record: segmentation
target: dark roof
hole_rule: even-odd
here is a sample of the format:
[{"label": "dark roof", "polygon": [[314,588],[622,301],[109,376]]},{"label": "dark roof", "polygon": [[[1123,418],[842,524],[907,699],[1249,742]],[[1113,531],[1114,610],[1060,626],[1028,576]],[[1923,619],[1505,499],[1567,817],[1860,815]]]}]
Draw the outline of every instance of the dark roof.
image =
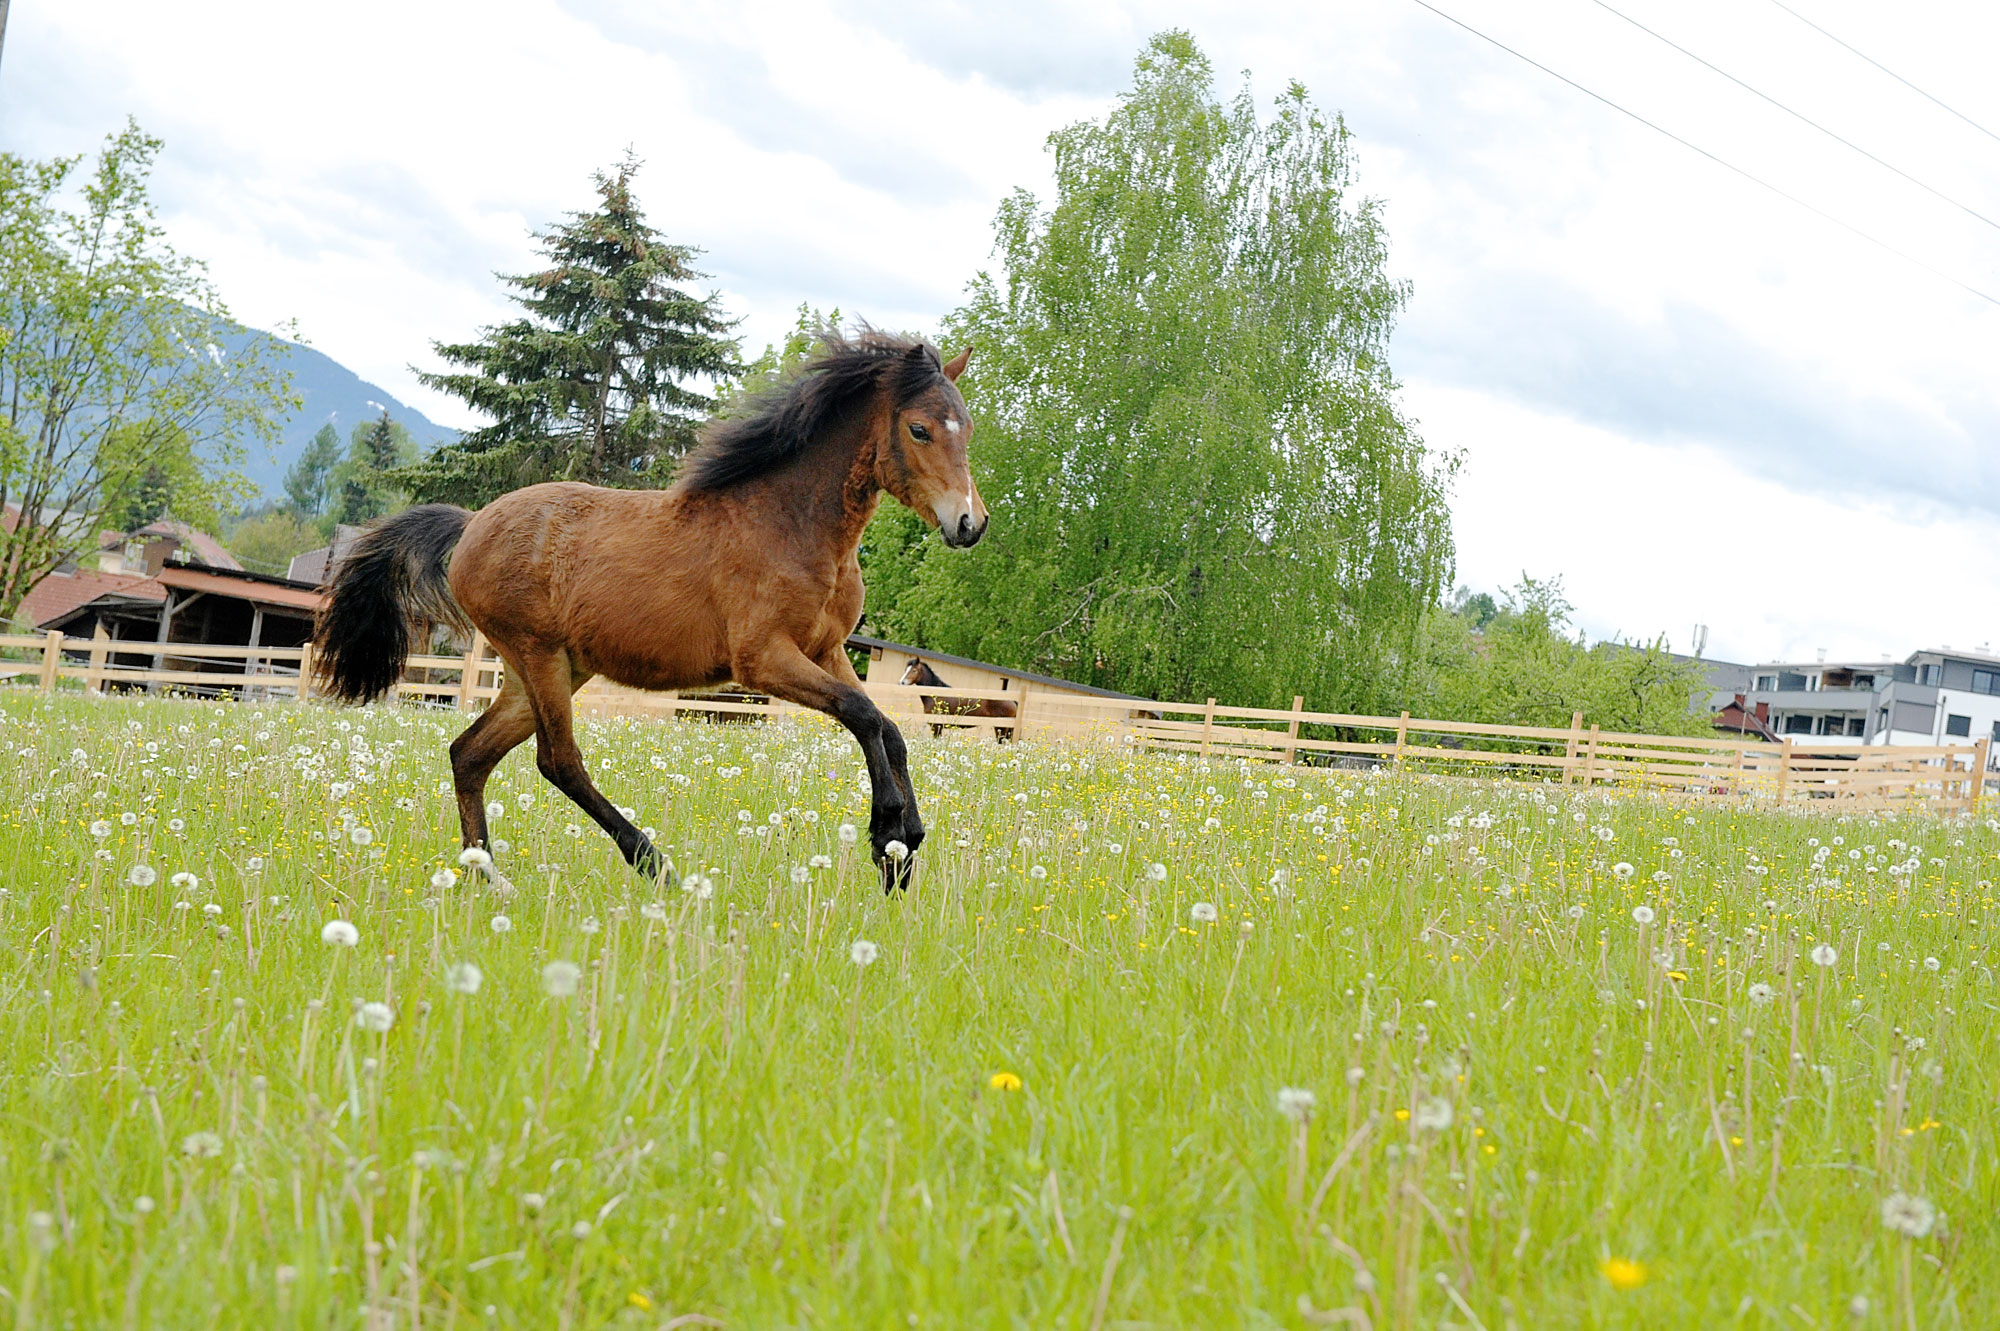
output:
[{"label": "dark roof", "polygon": [[918,657],[929,663],[961,666],[999,674],[1008,678],[1057,687],[1070,691],[1094,696],[1143,702],[1151,700],[1132,695],[1094,687],[1059,678],[862,635],[851,634],[846,641],[849,646],[869,650],[887,649]]},{"label": "dark roof", "polygon": [[287,577],[320,586],[327,581],[334,567],[363,529],[358,525],[336,524],[330,544],[294,556],[290,562]]}]

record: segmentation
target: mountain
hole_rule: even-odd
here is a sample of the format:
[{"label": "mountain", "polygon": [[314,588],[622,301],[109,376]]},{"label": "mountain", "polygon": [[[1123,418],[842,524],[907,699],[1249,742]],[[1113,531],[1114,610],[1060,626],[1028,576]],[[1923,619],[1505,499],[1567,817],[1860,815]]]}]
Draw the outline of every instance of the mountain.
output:
[{"label": "mountain", "polygon": [[218,338],[226,352],[237,351],[254,340],[277,340],[290,352],[283,362],[304,404],[283,424],[281,441],[273,451],[256,444],[250,447],[243,469],[269,499],[283,496],[283,478],[312,436],[326,423],[333,423],[344,443],[356,423],[378,417],[385,407],[393,419],[406,427],[426,454],[440,444],[455,441],[461,432],[429,421],[420,411],[408,406],[323,353],[303,345],[285,342],[259,330],[248,330]]}]

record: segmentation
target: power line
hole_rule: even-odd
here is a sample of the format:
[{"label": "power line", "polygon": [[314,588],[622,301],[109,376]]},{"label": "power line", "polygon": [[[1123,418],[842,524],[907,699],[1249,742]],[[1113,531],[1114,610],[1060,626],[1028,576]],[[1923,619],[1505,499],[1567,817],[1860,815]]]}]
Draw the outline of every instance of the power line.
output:
[{"label": "power line", "polygon": [[1836,44],[1990,138],[2000,141],[2000,135],[1980,124],[1919,86],[1910,81],[1778,0],[1770,0],[1774,5]]},{"label": "power line", "polygon": [[1416,4],[1460,28],[1629,118],[1685,147],[1712,162],[1871,244],[1995,306],[2000,306],[2000,299],[1940,269],[1837,217],[1734,164],[1520,52],[1423,0],[1412,0]]},{"label": "power line", "polygon": [[2000,230],[2000,223],[1889,162],[1740,79],[1602,0],[1591,0],[1594,4],[1741,88],[1864,157],[1991,227]]}]

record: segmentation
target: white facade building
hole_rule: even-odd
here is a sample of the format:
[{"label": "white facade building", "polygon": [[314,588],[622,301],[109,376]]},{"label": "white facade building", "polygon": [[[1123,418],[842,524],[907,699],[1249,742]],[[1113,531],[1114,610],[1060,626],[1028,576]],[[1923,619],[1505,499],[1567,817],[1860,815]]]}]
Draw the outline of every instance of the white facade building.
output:
[{"label": "white facade building", "polygon": [[1777,662],[1754,665],[1746,707],[1767,718],[1772,731],[1782,738],[1859,741],[1874,745],[1973,745],[1983,738],[2000,742],[2000,657],[1989,653],[1924,648],[1903,661],[1786,663]]}]

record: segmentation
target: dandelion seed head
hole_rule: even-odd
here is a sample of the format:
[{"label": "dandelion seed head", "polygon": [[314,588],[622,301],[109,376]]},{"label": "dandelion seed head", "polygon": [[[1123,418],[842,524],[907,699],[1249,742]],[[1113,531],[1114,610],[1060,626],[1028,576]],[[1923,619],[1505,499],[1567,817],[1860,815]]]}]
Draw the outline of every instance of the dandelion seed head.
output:
[{"label": "dandelion seed head", "polygon": [[503,914],[492,916],[489,922],[489,929],[496,934],[503,934],[509,932],[513,927],[511,919]]},{"label": "dandelion seed head", "polygon": [[1449,1100],[1439,1096],[1434,1096],[1419,1102],[1412,1115],[1412,1121],[1418,1129],[1430,1131],[1442,1131],[1450,1127],[1454,1119],[1454,1110]]},{"label": "dandelion seed head", "polygon": [[327,922],[322,928],[321,938],[324,944],[353,948],[358,943],[359,933],[357,926],[345,919],[335,919]]},{"label": "dandelion seed head", "polygon": [[1631,913],[1631,918],[1640,925],[1650,925],[1656,918],[1654,910],[1649,906],[1641,904],[1633,907]]},{"label": "dandelion seed head", "polygon": [[394,1010],[385,1002],[371,1001],[362,1004],[356,1012],[355,1025],[362,1030],[377,1033],[385,1033],[393,1026],[395,1017]]},{"label": "dandelion seed head", "polygon": [[1283,1087],[1278,1090],[1275,1099],[1277,1111],[1284,1117],[1295,1122],[1303,1123],[1311,1117],[1316,1107],[1316,1097],[1311,1090],[1297,1087]]},{"label": "dandelion seed head", "polygon": [[482,847],[473,846],[461,850],[457,857],[457,862],[461,867],[481,869],[488,867],[492,864],[492,855]]},{"label": "dandelion seed head", "polygon": [[140,864],[131,867],[127,873],[127,882],[134,887],[144,888],[152,886],[158,879],[157,871],[148,865]]},{"label": "dandelion seed head", "polygon": [[574,963],[562,959],[545,964],[541,973],[543,990],[549,997],[562,998],[572,997],[576,992],[581,978],[581,969]]},{"label": "dandelion seed head", "polygon": [[1218,911],[1216,906],[1208,902],[1196,902],[1191,905],[1189,914],[1192,922],[1200,924],[1205,923],[1214,923],[1218,918]]},{"label": "dandelion seed head", "polygon": [[1880,1213],[1883,1226],[1910,1239],[1922,1239],[1930,1234],[1936,1222],[1936,1209],[1929,1200],[1898,1191],[1881,1201]]},{"label": "dandelion seed head", "polygon": [[850,960],[858,967],[868,967],[878,958],[879,950],[876,944],[866,939],[856,939],[850,946]]},{"label": "dandelion seed head", "polygon": [[1831,967],[1838,961],[1838,951],[1830,944],[1822,943],[1811,949],[1810,958],[1815,965],[1823,967]]},{"label": "dandelion seed head", "polygon": [[483,972],[476,964],[469,962],[458,962],[447,969],[445,976],[446,987],[452,992],[469,996],[477,993],[483,982]]}]

